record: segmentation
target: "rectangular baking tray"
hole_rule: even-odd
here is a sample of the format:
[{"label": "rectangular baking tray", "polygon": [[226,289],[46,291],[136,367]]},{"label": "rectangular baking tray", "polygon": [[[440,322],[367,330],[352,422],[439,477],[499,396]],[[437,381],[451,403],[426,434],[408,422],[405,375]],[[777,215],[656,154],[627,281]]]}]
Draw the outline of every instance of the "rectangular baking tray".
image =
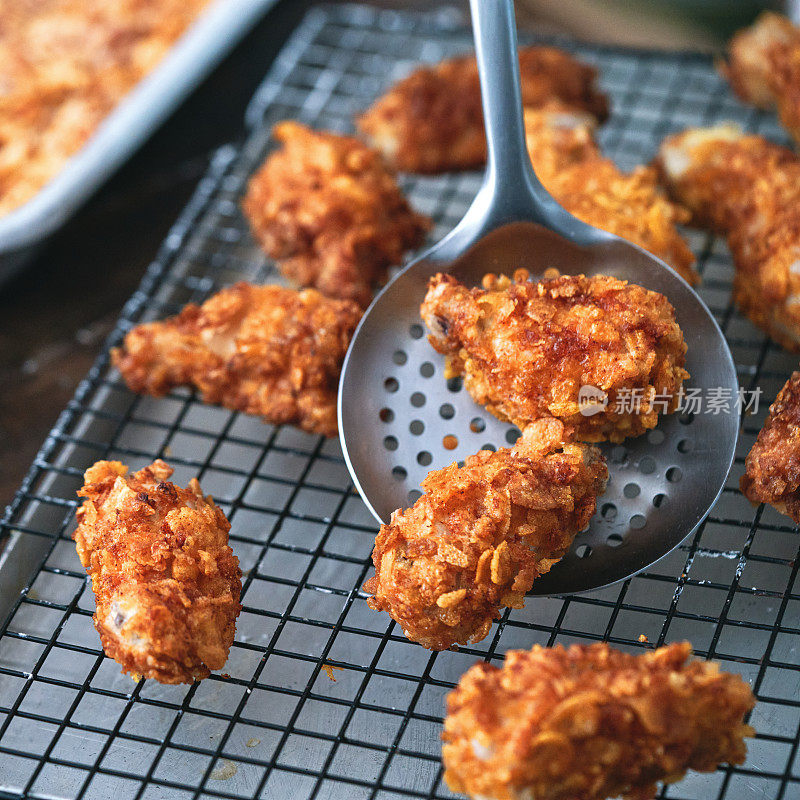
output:
[{"label": "rectangular baking tray", "polygon": [[[684,779],[658,796],[672,800],[795,800],[800,794],[800,540],[796,526],[769,507],[753,508],[737,490],[746,455],[778,390],[797,363],[745,320],[730,303],[732,263],[722,240],[687,231],[704,280],[700,292],[728,338],[743,387],[764,389],[758,414],[744,420],[733,471],[707,521],[674,552],[630,581],[581,595],[529,599],[524,610],[506,610],[485,641],[455,652],[431,653],[407,641],[388,616],[369,611],[360,588],[371,571],[370,555],[377,527],[351,485],[338,443],[203,404],[187,390],[158,399],[131,395],[109,364],[107,350],[95,364],[46,441],[0,527],[12,544],[0,573],[0,721],[0,797],[165,800],[264,798],[268,800],[388,800],[453,798],[441,779],[440,737],[445,695],[478,658],[499,664],[506,650],[541,644],[606,641],[631,652],[688,638],[697,651],[750,681],[759,701],[750,721],[757,730],[744,765]],[[131,682],[102,651],[91,621],[93,597],[71,539],[83,470],[99,458],[116,458],[137,469],[159,455],[172,464],[181,485],[196,475],[232,520],[231,543],[244,569],[244,606],[225,671],[191,687]],[[163,317],[239,279],[272,283],[280,277],[252,239],[239,206],[248,178],[272,146],[268,130],[279,119],[295,118],[317,127],[351,130],[352,116],[420,61],[433,61],[472,49],[465,21],[449,12],[422,15],[352,6],[311,11],[285,46],[251,105],[244,143],[221,149],[120,319],[109,346],[140,321]],[[649,161],[663,135],[728,118],[780,142],[785,139],[773,116],[739,105],[707,56],[603,48],[565,41],[559,43],[599,67],[614,110],[599,132],[602,148],[625,168]],[[434,217],[436,240],[460,218],[481,182],[477,172],[428,177],[400,176],[413,205]]]},{"label": "rectangular baking tray", "polygon": [[87,142],[64,166],[57,176],[21,207],[0,218],[0,284],[20,269],[33,255],[40,244],[67,221],[75,212],[149,137],[186,96],[201,82],[255,23],[278,0],[215,0],[191,25],[158,66],[139,82],[101,124]]}]

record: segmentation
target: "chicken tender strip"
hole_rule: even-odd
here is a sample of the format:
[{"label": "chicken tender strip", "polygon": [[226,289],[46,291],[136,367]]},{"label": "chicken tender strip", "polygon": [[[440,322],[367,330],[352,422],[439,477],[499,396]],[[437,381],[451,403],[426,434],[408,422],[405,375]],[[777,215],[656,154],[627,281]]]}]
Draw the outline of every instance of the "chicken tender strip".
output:
[{"label": "chicken tender strip", "polygon": [[124,672],[170,684],[193,682],[224,666],[234,637],[235,620],[240,611],[241,573],[237,559],[227,542],[230,524],[210,496],[204,497],[196,478],[184,490],[167,481],[174,470],[158,459],[149,466],[129,476],[127,467],[118,461],[99,461],[85,472],[84,485],[77,495],[86,498],[77,513],[78,526],[74,534],[79,559],[90,576],[96,602],[94,622],[106,654],[121,664]]},{"label": "chicken tender strip", "polygon": [[744,314],[782,346],[793,351],[800,351],[800,159],[789,150],[756,135],[746,135],[731,124],[713,128],[689,130],[666,139],[660,148],[657,165],[670,192],[692,212],[694,223],[726,235],[735,262],[734,299]]},{"label": "chicken tender strip", "polygon": [[192,386],[200,392],[204,401],[258,416],[273,424],[295,424],[307,432],[333,436],[337,433],[336,403],[339,374],[351,338],[362,312],[353,301],[329,299],[312,289],[298,291],[277,286],[256,286],[242,282],[221,291],[199,306],[190,303],[172,319],[138,325],[126,335],[123,346],[112,351],[113,362],[132,391],[160,396],[179,386]]},{"label": "chicken tender strip", "polygon": [[682,779],[688,769],[711,773],[722,763],[741,764],[746,758],[745,738],[755,733],[742,719],[756,704],[749,685],[739,676],[721,671],[716,663],[691,659],[690,643],[673,643],[638,656],[613,649],[604,643],[547,648],[536,645],[529,651],[509,651],[501,668],[482,662],[469,669],[448,697],[443,737],[444,779],[451,790],[482,800],[603,800],[614,797],[639,800],[655,797],[656,781],[671,783]]},{"label": "chicken tender strip", "polygon": [[423,494],[411,509],[394,511],[389,524],[381,526],[372,555],[376,573],[363,588],[372,595],[367,604],[376,611],[386,611],[399,624],[407,638],[435,651],[482,640],[488,633],[502,606],[520,608],[535,579],[548,571],[568,549],[575,535],[587,526],[608,478],[606,464],[596,447],[565,443],[566,430],[558,420],[542,420],[529,427],[513,448],[479,452],[466,459],[463,468],[455,464],[428,474],[422,484]]},{"label": "chicken tender strip", "polygon": [[753,25],[735,34],[730,43],[728,64],[722,68],[735,92],[745,101],[765,109],[776,108],[782,123],[796,141],[800,142],[800,29],[784,16],[767,10],[759,16]]},{"label": "chicken tender strip", "polygon": [[740,480],[741,491],[753,504],[768,503],[800,525],[800,372],[796,371],[790,377],[771,406],[763,427],[745,461],[745,473]]},{"label": "chicken tender strip", "polygon": [[[434,349],[446,356],[446,377],[460,376],[473,398],[502,420],[508,420],[522,429],[536,419],[553,416],[572,428],[579,441],[619,441],[639,435],[656,426],[660,412],[672,412],[677,406],[681,387],[688,374],[684,368],[686,346],[671,305],[663,295],[609,276],[564,276],[530,283],[527,271],[519,270],[515,282],[487,274],[483,288],[468,289],[451,276],[440,274],[432,278],[420,312],[431,333],[428,338]],[[607,394],[607,406],[593,415],[582,415],[578,395],[582,386],[593,386]]]},{"label": "chicken tender strip", "polygon": [[286,121],[274,126],[273,137],[284,146],[270,155],[249,182],[243,208],[256,238],[266,253],[277,260],[279,269],[294,285],[314,287],[327,296],[353,300],[365,307],[370,303],[375,285],[384,282],[390,267],[401,264],[406,252],[420,245],[431,226],[430,219],[413,211],[379,153],[354,138],[327,132],[316,132],[296,122]]},{"label": "chicken tender strip", "polygon": [[[479,167],[486,161],[486,147],[477,64],[474,56],[462,56],[430,66],[423,66],[396,84],[356,120],[356,126],[369,143],[381,151],[390,163],[400,170],[422,173],[434,173]],[[555,102],[567,109],[586,113],[601,121],[608,115],[607,97],[595,87],[596,70],[561,50],[549,47],[526,47],[519,50],[523,108],[539,108]]]},{"label": "chicken tender strip", "polygon": [[693,267],[696,258],[675,225],[687,222],[691,216],[687,210],[669,200],[659,187],[657,171],[652,167],[638,167],[629,173],[622,172],[611,159],[604,158],[593,138],[595,120],[590,116],[560,109],[525,109],[525,122],[527,148],[537,175],[547,189],[564,208],[586,223],[613,233],[642,247],[663,260],[691,285],[697,285],[701,279]]}]

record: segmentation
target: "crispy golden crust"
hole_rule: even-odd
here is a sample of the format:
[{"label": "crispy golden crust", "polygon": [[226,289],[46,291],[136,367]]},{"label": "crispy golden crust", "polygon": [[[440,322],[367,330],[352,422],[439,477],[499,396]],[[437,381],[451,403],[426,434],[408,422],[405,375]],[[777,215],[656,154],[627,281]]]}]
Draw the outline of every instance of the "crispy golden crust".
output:
[{"label": "crispy golden crust", "polygon": [[759,136],[744,134],[732,125],[706,129],[692,129],[668,138],[660,148],[657,166],[669,191],[691,211],[695,224],[727,235],[736,268],[733,297],[741,309],[754,323],[787,349],[800,351],[800,161],[794,153]]},{"label": "crispy golden crust", "polygon": [[763,12],[752,26],[737,33],[730,42],[728,64],[722,68],[733,88],[742,99],[762,108],[777,108],[782,123],[796,140],[800,143],[800,29],[787,18],[774,12]]},{"label": "crispy golden crust", "polygon": [[159,62],[170,47],[210,0],[71,0],[14,0],[2,4],[0,31],[0,215],[8,213],[29,200],[62,169],[67,159],[82,147],[100,123],[131,88]]},{"label": "crispy golden crust", "polygon": [[327,132],[315,132],[295,122],[287,121],[275,126],[272,136],[284,146],[271,154],[250,181],[243,205],[255,236],[267,254],[276,259],[283,274],[298,286],[312,286],[328,296],[354,300],[364,307],[370,302],[374,285],[385,281],[389,267],[402,263],[405,252],[420,245],[431,225],[430,220],[412,210],[380,155],[354,138]]},{"label": "crispy golden crust", "polygon": [[586,223],[613,233],[637,244],[663,260],[693,286],[701,282],[698,274],[693,268],[695,256],[675,226],[689,220],[689,212],[669,200],[660,189],[656,170],[652,167],[639,167],[629,173],[622,172],[612,160],[603,157],[593,138],[594,120],[590,116],[559,108],[525,109],[525,125],[527,146],[536,174],[555,199],[571,213]]},{"label": "crispy golden crust", "polygon": [[794,372],[781,390],[772,406],[763,427],[746,459],[745,473],[740,480],[740,489],[753,504],[768,503],[800,524],[800,372]]},{"label": "crispy golden crust", "polygon": [[362,311],[351,301],[329,299],[312,289],[298,291],[276,286],[256,286],[240,282],[217,293],[201,306],[190,304],[172,319],[138,325],[126,335],[123,346],[112,351],[113,362],[132,391],[160,396],[177,386],[192,386],[200,392],[205,402],[260,416],[274,424],[295,424],[307,431],[333,437],[337,433],[336,406],[338,379],[343,359]]},{"label": "crispy golden crust", "polygon": [[576,533],[588,524],[607,479],[607,467],[596,447],[564,443],[565,433],[562,423],[550,418],[529,426],[514,448],[480,452],[466,459],[463,468],[455,464],[429,474],[421,485],[424,493],[411,509],[394,511],[390,523],[381,527],[372,556],[376,573],[363,588],[374,596],[367,601],[372,609],[389,612],[408,638],[436,651],[485,638],[502,605],[523,608],[524,596],[538,576],[547,572],[569,547]]},{"label": "crispy golden crust", "polygon": [[444,778],[453,791],[488,800],[603,800],[612,796],[641,800],[654,797],[657,780],[669,783],[680,780],[688,769],[711,772],[721,763],[742,764],[747,753],[743,739],[755,733],[742,719],[755,703],[750,687],[737,675],[721,672],[715,663],[690,659],[690,643],[677,643],[637,656],[615,650],[603,642],[589,646],[543,648],[537,645],[530,651],[509,651],[502,669],[482,662],[470,668],[448,698],[443,740]]},{"label": "crispy golden crust", "polygon": [[79,496],[86,498],[76,515],[79,523],[74,535],[80,561],[90,575],[97,605],[94,619],[105,653],[122,665],[123,671],[170,684],[191,682],[208,676],[210,670],[224,667],[235,632],[235,620],[240,611],[241,573],[236,557],[227,543],[230,524],[210,496],[204,497],[196,478],[184,490],[167,481],[174,470],[160,460],[132,475],[120,461],[99,461],[87,470]]},{"label": "crispy golden crust", "polygon": [[693,286],[701,282],[698,274],[693,268],[695,256],[675,226],[690,220],[689,212],[666,197],[658,185],[657,171],[652,167],[639,167],[629,173],[622,172],[612,160],[603,157],[593,138],[594,122],[590,116],[559,108],[525,109],[525,125],[527,146],[536,174],[555,199],[571,213],[586,223],[618,235],[642,247],[663,260]]},{"label": "crispy golden crust", "polygon": [[[504,278],[494,283],[483,279],[487,289],[468,289],[451,276],[441,274],[432,279],[420,312],[432,334],[428,338],[434,348],[447,356],[447,375],[464,375],[464,385],[475,400],[501,419],[509,420],[522,429],[533,420],[553,415],[575,430],[578,440],[619,442],[656,426],[659,412],[675,410],[681,385],[688,374],[684,369],[686,347],[672,307],[665,296],[608,276],[566,276],[530,283],[523,271],[515,284]],[[582,413],[578,395],[582,386],[594,386],[607,394],[607,407],[591,415]]]},{"label": "crispy golden crust", "polygon": [[[432,173],[480,167],[486,160],[486,148],[478,73],[474,56],[463,56],[434,65],[421,67],[395,85],[355,121],[359,131],[399,169],[413,172]],[[568,110],[583,111],[600,120],[608,116],[607,98],[595,88],[596,70],[558,49],[549,47],[527,47],[519,50],[523,107],[539,108],[555,101]]]}]

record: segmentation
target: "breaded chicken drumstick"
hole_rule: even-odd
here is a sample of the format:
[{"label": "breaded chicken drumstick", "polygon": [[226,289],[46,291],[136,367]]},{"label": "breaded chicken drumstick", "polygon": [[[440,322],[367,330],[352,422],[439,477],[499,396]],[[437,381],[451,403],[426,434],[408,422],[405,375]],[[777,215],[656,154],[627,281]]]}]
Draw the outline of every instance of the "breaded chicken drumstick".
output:
[{"label": "breaded chicken drumstick", "polygon": [[756,325],[789,350],[800,351],[800,159],[791,151],[756,135],[747,135],[731,124],[705,129],[691,129],[668,138],[662,143],[657,161],[664,182],[674,197],[690,210],[695,224],[727,235],[735,265],[734,298],[741,309]]},{"label": "breaded chicken drumstick", "polygon": [[[522,269],[515,282],[491,275],[484,277],[484,288],[469,289],[451,276],[440,274],[431,279],[421,310],[433,348],[447,356],[446,377],[460,376],[473,398],[502,420],[509,420],[521,429],[536,419],[551,416],[562,420],[580,441],[619,441],[654,428],[661,413],[676,409],[682,382],[689,375],[684,369],[686,346],[671,305],[663,295],[612,277],[563,276],[531,283]],[[580,389],[586,385],[602,390],[607,398],[606,408],[592,415],[581,414]]]},{"label": "breaded chicken drumstick", "polygon": [[755,733],[742,719],[755,703],[750,686],[737,675],[721,672],[714,662],[690,660],[691,644],[676,643],[636,656],[599,643],[588,646],[557,647],[508,652],[502,668],[480,662],[467,671],[448,698],[443,737],[444,778],[450,789],[480,800],[604,800],[621,796],[627,800],[647,800],[655,796],[656,782],[672,783],[681,779],[689,769],[710,773],[721,763],[742,764],[746,754],[745,738]]},{"label": "breaded chicken drumstick", "polygon": [[676,226],[689,220],[689,212],[667,199],[659,186],[657,171],[652,167],[639,166],[626,174],[610,159],[603,157],[593,139],[593,119],[587,115],[561,110],[527,110],[525,116],[527,148],[537,175],[545,187],[564,208],[584,222],[617,235],[642,247],[663,260],[692,286],[701,282],[698,274],[693,268],[695,256]]},{"label": "breaded chicken drumstick", "polygon": [[372,556],[376,573],[363,588],[373,596],[367,601],[372,609],[389,613],[409,639],[435,651],[484,639],[503,605],[520,609],[535,579],[548,571],[568,549],[575,535],[587,526],[608,478],[606,464],[596,447],[564,443],[565,429],[559,421],[549,418],[529,427],[513,448],[480,452],[466,459],[463,468],[455,464],[429,474],[422,483],[423,494],[411,509],[394,511],[390,523],[381,527]]},{"label": "breaded chicken drumstick", "polygon": [[740,480],[741,491],[753,504],[768,503],[800,525],[800,372],[795,371],[790,377],[771,406],[763,427],[745,461],[745,473]]},{"label": "breaded chicken drumstick", "polygon": [[112,351],[113,362],[133,391],[160,396],[177,386],[192,386],[202,394],[204,401],[260,416],[274,424],[292,423],[307,431],[332,436],[337,434],[336,403],[339,372],[350,341],[362,311],[353,301],[328,299],[313,289],[297,291],[277,286],[258,286],[242,282],[218,292],[201,306],[190,304],[172,319],[138,325],[126,335],[123,346]]},{"label": "breaded chicken drumstick", "polygon": [[[356,120],[357,128],[370,144],[380,150],[391,164],[400,170],[423,173],[437,173],[452,170],[477,168],[486,161],[486,147],[477,64],[474,56],[462,56],[433,65],[421,67],[396,84]],[[607,98],[595,88],[596,70],[558,49],[550,47],[526,47],[519,50],[523,108],[541,108],[552,104],[571,111],[584,112],[601,121],[608,115]]]},{"label": "breaded chicken drumstick", "polygon": [[776,108],[782,123],[796,141],[800,142],[800,28],[792,23],[787,17],[773,12],[765,11],[757,19],[753,25],[740,31],[732,38],[729,48],[729,60],[723,70],[737,94],[745,101],[765,109]]},{"label": "breaded chicken drumstick", "polygon": [[256,238],[266,253],[277,260],[280,271],[297,286],[311,286],[328,296],[353,300],[365,307],[371,301],[374,286],[385,281],[389,267],[401,264],[405,253],[421,244],[432,223],[428,218],[413,211],[379,153],[354,138],[324,131],[316,132],[296,122],[285,120],[274,127],[273,136],[283,146],[269,155],[259,171],[251,178],[242,206]]},{"label": "breaded chicken drumstick", "polygon": [[166,684],[191,683],[224,666],[235,634],[235,620],[240,611],[241,574],[238,561],[227,542],[230,525],[211,497],[204,497],[196,478],[184,490],[167,481],[174,470],[158,459],[153,464],[129,476],[127,467],[116,461],[99,461],[86,471],[79,496],[86,498],[76,515],[79,523],[74,535],[80,561],[90,575],[96,602],[94,620],[104,651],[136,679],[144,676]]}]

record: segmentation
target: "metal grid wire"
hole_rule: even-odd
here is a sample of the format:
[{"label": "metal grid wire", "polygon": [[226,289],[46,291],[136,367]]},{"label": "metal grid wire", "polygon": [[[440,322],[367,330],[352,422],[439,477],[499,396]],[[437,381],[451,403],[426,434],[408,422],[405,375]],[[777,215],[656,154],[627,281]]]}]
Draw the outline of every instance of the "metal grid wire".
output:
[{"label": "metal grid wire", "polygon": [[[450,798],[441,778],[439,733],[445,694],[478,657],[498,662],[509,647],[605,640],[632,651],[689,638],[699,656],[710,656],[749,681],[760,700],[751,720],[757,731],[745,766],[687,778],[659,796],[692,800],[800,797],[800,592],[797,530],[770,508],[753,509],[737,490],[744,457],[763,421],[767,403],[744,423],[736,463],[721,499],[697,534],[646,572],[621,584],[580,596],[529,599],[526,609],[507,612],[484,643],[437,655],[407,641],[387,616],[369,611],[359,588],[368,575],[375,525],[354,493],[337,443],[201,404],[193,394],[179,390],[162,399],[135,397],[126,389],[103,355],[53,429],[3,522],[8,562],[0,576],[9,616],[0,631],[0,797],[176,798]],[[71,540],[82,471],[98,458],[116,458],[137,469],[159,455],[170,461],[181,484],[196,475],[232,520],[231,542],[245,571],[242,613],[225,673],[186,688],[132,682],[103,653],[92,625],[93,597]],[[470,33],[447,13],[424,17],[346,7],[313,11],[288,43],[249,110],[250,135],[240,148],[223,148],[129,304],[110,343],[139,321],[165,316],[237,279],[274,281],[274,270],[250,239],[238,205],[246,180],[267,151],[269,125],[286,117],[333,129],[349,129],[352,115],[418,61],[433,61],[471,47]],[[615,111],[598,135],[605,150],[626,169],[650,159],[664,134],[728,118],[777,140],[784,138],[772,117],[738,105],[706,57],[604,49],[564,44],[598,66]],[[773,398],[797,361],[771,343],[729,305],[732,268],[724,242],[689,232],[704,280],[701,292],[730,341],[743,387],[762,387],[765,401]],[[437,220],[432,241],[456,223],[479,184],[475,173],[402,180],[415,206]]]}]

